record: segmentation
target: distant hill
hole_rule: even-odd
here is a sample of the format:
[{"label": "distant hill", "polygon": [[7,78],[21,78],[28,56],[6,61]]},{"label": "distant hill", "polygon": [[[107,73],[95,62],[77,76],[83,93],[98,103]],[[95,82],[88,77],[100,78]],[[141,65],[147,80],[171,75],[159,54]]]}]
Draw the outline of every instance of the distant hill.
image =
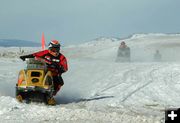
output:
[{"label": "distant hill", "polygon": [[12,39],[0,39],[0,47],[37,47],[41,46],[41,44],[36,42],[24,40]]}]

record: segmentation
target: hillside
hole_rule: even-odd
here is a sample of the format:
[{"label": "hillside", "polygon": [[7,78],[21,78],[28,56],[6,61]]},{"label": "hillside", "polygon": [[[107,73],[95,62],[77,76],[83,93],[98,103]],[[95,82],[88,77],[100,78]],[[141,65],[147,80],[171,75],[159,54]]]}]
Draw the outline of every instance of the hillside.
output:
[{"label": "hillside", "polygon": [[37,47],[41,46],[41,44],[36,42],[24,40],[12,39],[0,39],[0,47]]}]

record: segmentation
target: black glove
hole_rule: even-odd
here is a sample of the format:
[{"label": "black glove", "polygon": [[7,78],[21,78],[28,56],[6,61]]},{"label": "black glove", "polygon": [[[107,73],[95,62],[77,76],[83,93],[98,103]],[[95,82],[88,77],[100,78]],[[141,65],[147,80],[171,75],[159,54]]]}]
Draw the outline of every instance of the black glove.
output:
[{"label": "black glove", "polygon": [[28,55],[20,56],[20,60],[21,58],[24,62],[26,58],[34,58],[33,54]]},{"label": "black glove", "polygon": [[26,57],[24,56],[20,56],[20,60],[21,58],[24,62]]},{"label": "black glove", "polygon": [[57,69],[59,73],[61,73],[65,72],[63,67],[61,66],[59,66],[59,64],[53,62],[50,66],[52,68],[53,68]]},{"label": "black glove", "polygon": [[57,69],[57,65],[56,65],[52,63],[51,64],[47,64],[48,66],[48,67],[52,68]]}]

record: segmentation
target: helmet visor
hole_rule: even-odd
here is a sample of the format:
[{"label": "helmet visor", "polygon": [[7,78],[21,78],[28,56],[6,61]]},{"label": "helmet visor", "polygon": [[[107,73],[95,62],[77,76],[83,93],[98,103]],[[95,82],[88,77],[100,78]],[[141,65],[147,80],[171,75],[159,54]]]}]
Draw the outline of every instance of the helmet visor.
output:
[{"label": "helmet visor", "polygon": [[53,52],[54,52],[58,53],[60,49],[61,48],[50,48],[50,51]]}]

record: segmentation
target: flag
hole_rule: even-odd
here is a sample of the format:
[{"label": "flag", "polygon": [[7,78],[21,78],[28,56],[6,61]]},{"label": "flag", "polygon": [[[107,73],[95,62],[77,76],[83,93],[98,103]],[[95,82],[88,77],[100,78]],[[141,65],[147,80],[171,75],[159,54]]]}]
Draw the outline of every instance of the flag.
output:
[{"label": "flag", "polygon": [[44,33],[42,33],[42,38],[41,42],[42,46],[42,50],[45,50],[45,40]]}]

